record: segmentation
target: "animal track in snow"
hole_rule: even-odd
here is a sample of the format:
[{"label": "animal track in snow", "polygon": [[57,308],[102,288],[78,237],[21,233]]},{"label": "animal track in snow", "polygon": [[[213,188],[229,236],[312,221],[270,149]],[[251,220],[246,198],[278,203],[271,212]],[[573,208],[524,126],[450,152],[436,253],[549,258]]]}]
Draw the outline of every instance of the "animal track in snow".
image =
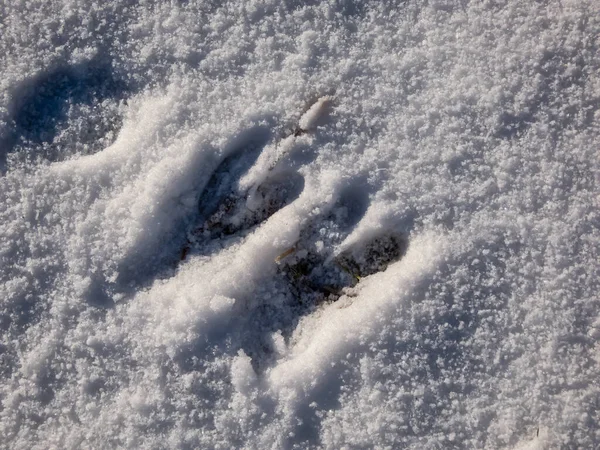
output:
[{"label": "animal track in snow", "polygon": [[[251,300],[236,319],[235,332],[244,351],[252,358],[254,369],[259,373],[271,364],[275,352],[271,336],[273,332],[279,332],[285,339],[289,337],[302,317],[314,311],[322,304],[335,301],[345,294],[352,296],[352,289],[365,277],[386,269],[389,264],[402,258],[407,248],[407,240],[403,234],[385,230],[338,253],[338,246],[349,236],[366,213],[369,205],[367,177],[356,177],[345,184],[334,196],[337,200],[309,219],[300,231],[298,239],[293,246],[280,254],[273,262],[276,270],[265,278],[257,287],[257,291],[244,294],[259,301]],[[324,111],[326,102],[320,101],[318,105],[309,109],[310,118],[300,121],[302,133],[294,132],[276,145],[247,144],[221,162],[204,188],[199,203],[198,220],[188,231],[187,242],[181,252],[181,260],[198,255],[215,255],[234,243],[241,245],[249,234],[279,211],[295,202],[305,189],[304,177],[291,167],[298,166],[295,152],[280,151],[291,148],[292,141],[302,134],[310,133],[310,128],[319,120],[318,113]],[[248,178],[254,179],[254,183],[244,183]],[[260,166],[269,168],[263,172]],[[248,173],[259,175],[247,177]]]},{"label": "animal track in snow", "polygon": [[10,119],[8,128],[0,132],[0,171],[5,171],[8,161],[25,162],[35,159],[58,161],[77,154],[91,154],[111,144],[121,126],[122,119],[120,109],[120,103],[125,97],[127,86],[114,75],[110,62],[95,58],[79,64],[57,67],[33,78],[26,80],[14,89],[13,96],[15,100],[9,109]]},{"label": "animal track in snow", "polygon": [[273,155],[267,155],[271,161],[268,172],[262,177],[260,182],[246,189],[240,186],[240,180],[255,164],[261,152],[261,148],[252,142],[229,155],[218,166],[205,187],[199,203],[199,225],[188,234],[188,242],[182,250],[181,259],[185,259],[189,251],[203,241],[242,233],[260,224],[299,196],[304,187],[304,179],[298,172],[280,169],[279,164],[281,159],[286,157],[288,149],[282,144],[313,130],[321,122],[323,117],[329,112],[333,98],[327,95],[318,99],[301,117],[298,125],[289,136],[277,144]]}]

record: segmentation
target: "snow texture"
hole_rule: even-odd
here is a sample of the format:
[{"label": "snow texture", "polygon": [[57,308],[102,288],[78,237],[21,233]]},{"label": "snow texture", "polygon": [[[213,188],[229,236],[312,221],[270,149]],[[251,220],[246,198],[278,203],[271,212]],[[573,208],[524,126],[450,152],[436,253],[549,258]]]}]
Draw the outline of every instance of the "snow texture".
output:
[{"label": "snow texture", "polygon": [[541,449],[600,448],[600,155],[600,3],[594,0],[379,1],[337,0],[161,1],[0,0],[0,447],[14,449],[78,448],[345,449]]}]

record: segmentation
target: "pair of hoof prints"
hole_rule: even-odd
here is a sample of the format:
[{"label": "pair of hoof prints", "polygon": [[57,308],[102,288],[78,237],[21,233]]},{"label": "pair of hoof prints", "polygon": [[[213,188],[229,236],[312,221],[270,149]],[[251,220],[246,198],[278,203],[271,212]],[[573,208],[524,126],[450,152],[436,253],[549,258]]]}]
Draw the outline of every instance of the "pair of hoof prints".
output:
[{"label": "pair of hoof prints", "polygon": [[[389,264],[401,258],[406,250],[406,240],[401,233],[385,233],[335,256],[334,250],[364,213],[366,208],[359,208],[358,215],[351,195],[342,197],[332,212],[317,218],[302,231],[296,244],[277,257],[278,272],[293,295],[302,304],[312,304],[335,300],[344,294],[351,294],[350,289],[363,277],[385,270]],[[266,180],[252,192],[240,190],[237,181],[249,170],[261,151],[260,147],[250,145],[228,157],[219,165],[206,185],[199,207],[199,224],[188,233],[187,242],[181,252],[180,259],[184,260],[190,252],[209,253],[219,250],[228,240],[243,237],[278,211],[296,199],[303,192],[304,178],[299,173],[278,173],[275,166],[271,168]],[[331,106],[332,97],[322,97],[300,118],[299,125],[291,134],[296,137],[310,132]],[[354,210],[352,215],[347,212]]]}]

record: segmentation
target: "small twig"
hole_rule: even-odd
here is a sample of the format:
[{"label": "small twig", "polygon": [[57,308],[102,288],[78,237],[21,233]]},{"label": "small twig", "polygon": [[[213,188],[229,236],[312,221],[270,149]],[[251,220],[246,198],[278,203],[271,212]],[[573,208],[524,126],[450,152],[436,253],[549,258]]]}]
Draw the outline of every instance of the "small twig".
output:
[{"label": "small twig", "polygon": [[275,262],[279,263],[281,261],[288,256],[292,254],[296,251],[296,247],[295,246],[288,249],[275,258]]}]

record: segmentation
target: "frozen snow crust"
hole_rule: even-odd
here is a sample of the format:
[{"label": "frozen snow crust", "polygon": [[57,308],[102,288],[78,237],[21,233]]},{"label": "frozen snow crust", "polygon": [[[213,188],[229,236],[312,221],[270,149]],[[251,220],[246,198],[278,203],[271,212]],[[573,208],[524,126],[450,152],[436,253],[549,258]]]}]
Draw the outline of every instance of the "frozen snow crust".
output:
[{"label": "frozen snow crust", "polygon": [[600,3],[591,0],[523,1],[171,1],[4,1],[0,5],[0,447],[15,449],[78,448],[415,448],[597,448],[600,444],[600,360],[599,237]]}]

